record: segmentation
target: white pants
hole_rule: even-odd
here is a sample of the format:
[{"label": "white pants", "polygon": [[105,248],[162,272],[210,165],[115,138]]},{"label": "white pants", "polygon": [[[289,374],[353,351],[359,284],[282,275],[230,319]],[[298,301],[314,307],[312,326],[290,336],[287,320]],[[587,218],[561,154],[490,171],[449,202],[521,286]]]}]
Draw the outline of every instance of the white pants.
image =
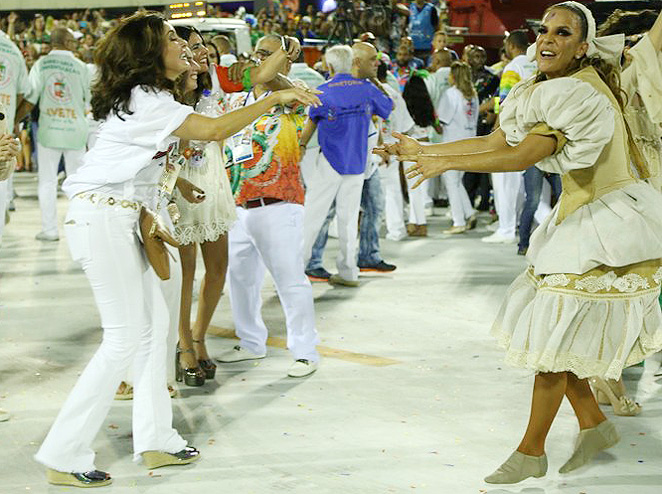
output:
[{"label": "white pants", "polygon": [[282,202],[250,209],[237,208],[237,221],[229,233],[229,291],[235,329],[242,347],[256,354],[265,354],[268,331],[261,314],[262,303],[261,292],[266,268],[271,273],[285,315],[287,332],[287,346],[295,359],[320,360],[315,347],[320,342],[316,329],[312,290],[310,282],[305,274],[303,258],[303,223],[304,209],[302,205]]},{"label": "white pants", "polygon": [[404,217],[404,199],[400,182],[399,163],[392,155],[388,165],[379,167],[380,178],[385,200],[385,216],[387,231],[387,238],[394,239],[400,239],[406,237],[407,234]]},{"label": "white pants", "polygon": [[155,274],[147,265],[136,232],[138,212],[120,207],[99,207],[82,199],[73,199],[64,225],[73,260],[80,262],[90,283],[100,313],[103,335],[102,343],[86,367],[69,395],[35,458],[42,464],[63,472],[83,472],[95,469],[94,460],[95,454],[91,446],[112,404],[118,386],[132,364],[134,379],[133,420],[133,439],[134,453],[136,460],[143,451],[156,450],[174,453],[184,448],[187,444],[172,427],[172,409],[166,381],[166,342],[168,326],[168,311]]},{"label": "white pants", "polygon": [[498,173],[492,173],[492,182],[494,193],[494,199],[495,207],[499,220],[499,226],[497,233],[505,237],[514,238],[517,224],[517,209],[518,197],[522,183],[523,172],[500,172]]},{"label": "white pants", "polygon": [[47,234],[58,235],[57,216],[57,177],[58,165],[63,154],[64,156],[66,175],[70,176],[81,166],[86,149],[76,150],[70,150],[50,148],[37,144],[39,164],[38,169],[38,195],[42,221],[42,231]]},{"label": "white pants", "polygon": [[[412,179],[407,178],[407,183],[409,194],[409,223],[416,225],[423,225],[427,223],[425,210],[427,203],[431,201],[428,191],[429,184],[428,180],[423,181],[415,190],[413,187],[420,177],[417,177]],[[406,170],[414,163],[410,162],[404,162],[404,169]]]},{"label": "white pants", "polygon": [[466,220],[476,213],[472,205],[462,181],[464,175],[464,171],[448,170],[441,175],[447,191],[453,222],[453,226],[466,226]]},{"label": "white pants", "polygon": [[335,198],[338,228],[339,252],[336,262],[339,275],[346,280],[358,280],[357,254],[358,242],[358,220],[363,184],[365,178],[363,173],[354,175],[341,175],[333,169],[321,151],[316,161],[315,172],[310,174],[305,197],[304,240],[304,262],[306,266],[310,259],[314,243],[328,214],[330,208]]},{"label": "white pants", "polygon": [[4,228],[5,222],[5,216],[8,203],[8,199],[10,192],[8,185],[9,183],[8,179],[0,182],[0,246],[2,242],[2,236]]}]

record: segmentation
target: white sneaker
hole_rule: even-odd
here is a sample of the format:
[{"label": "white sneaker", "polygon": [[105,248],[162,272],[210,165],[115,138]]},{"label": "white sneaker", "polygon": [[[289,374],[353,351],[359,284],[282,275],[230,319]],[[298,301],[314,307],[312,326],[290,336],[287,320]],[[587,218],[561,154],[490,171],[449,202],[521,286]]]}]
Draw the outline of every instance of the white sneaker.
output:
[{"label": "white sneaker", "polygon": [[517,242],[515,237],[508,237],[504,236],[497,232],[496,232],[491,235],[481,238],[481,241],[485,243],[509,244],[513,244]]},{"label": "white sneaker", "polygon": [[486,228],[489,231],[495,232],[498,230],[499,226],[499,220],[495,221],[494,222],[487,225]]},{"label": "white sneaker", "polygon": [[233,349],[222,354],[217,360],[222,363],[231,363],[249,360],[262,359],[266,357],[266,353],[260,354],[256,354],[247,350],[243,348],[239,345],[235,345]]},{"label": "white sneaker", "polygon": [[9,412],[3,409],[0,409],[0,422],[3,422],[9,420],[10,416]]},{"label": "white sneaker", "polygon": [[56,234],[49,234],[42,231],[42,232],[38,233],[35,237],[36,240],[45,241],[59,241],[59,236],[56,232]]},{"label": "white sneaker", "polygon": [[406,231],[397,234],[387,233],[385,237],[386,239],[397,242],[403,240],[408,237],[408,235]]},{"label": "white sneaker", "polygon": [[329,279],[329,283],[333,285],[339,285],[349,287],[358,287],[360,284],[358,280],[348,280],[343,278],[338,274],[333,274]]},{"label": "white sneaker", "polygon": [[307,376],[313,373],[317,370],[318,366],[317,362],[310,361],[306,359],[299,359],[294,362],[290,367],[288,371],[288,376],[298,378]]}]

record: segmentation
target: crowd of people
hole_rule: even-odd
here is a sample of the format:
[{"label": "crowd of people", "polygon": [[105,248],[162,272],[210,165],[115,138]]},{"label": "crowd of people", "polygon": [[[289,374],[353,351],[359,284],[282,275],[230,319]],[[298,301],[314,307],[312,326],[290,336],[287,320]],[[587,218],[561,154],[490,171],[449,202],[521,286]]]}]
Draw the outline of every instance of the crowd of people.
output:
[{"label": "crowd of people", "polygon": [[[176,382],[195,387],[215,378],[216,364],[205,347],[205,336],[228,276],[233,320],[239,343],[216,360],[224,364],[266,358],[268,329],[261,317],[261,288],[267,270],[273,279],[285,314],[291,378],[310,376],[320,364],[311,280],[359,289],[361,271],[391,272],[397,268],[380,255],[380,229],[390,241],[426,236],[429,210],[447,205],[451,222],[444,235],[461,235],[477,226],[479,211],[487,211],[494,231],[483,242],[515,245],[531,266],[512,285],[493,329],[509,363],[536,371],[529,427],[516,451],[486,482],[511,483],[546,474],[545,439],[564,395],[570,400],[581,427],[574,454],[560,471],[573,471],[618,441],[618,433],[599,408],[593,393],[620,415],[637,415],[642,408],[625,394],[621,370],[662,349],[662,315],[658,301],[662,279],[659,112],[662,18],[653,13],[615,13],[598,33],[591,11],[577,2],[563,2],[546,10],[534,45],[524,29],[506,35],[502,61],[488,68],[485,48],[467,44],[460,55],[448,47],[443,14],[435,5],[418,0],[407,6],[393,1],[389,32],[359,31],[351,44],[330,43],[314,68],[302,62],[301,40],[330,35],[331,16],[308,11],[298,16],[275,2],[255,16],[240,13],[253,27],[256,42],[249,58],[223,52],[193,27],[173,27],[158,14],[142,11],[120,19],[107,19],[103,11],[76,12],[58,21],[38,15],[28,23],[12,13],[0,23],[0,103],[4,126],[0,140],[0,213],[12,210],[12,171],[37,169],[42,226],[35,239],[46,242],[60,240],[56,207],[59,167],[63,165],[69,208],[63,225],[72,258],[81,264],[95,295],[105,337],[62,408],[35,458],[47,468],[50,483],[84,487],[108,485],[111,475],[96,469],[91,445],[113,399],[134,399],[134,454],[150,468],[189,463],[201,457],[172,427],[171,397]],[[335,275],[326,270],[321,259],[333,223],[340,243]],[[206,267],[194,325],[190,325],[198,244]],[[633,235],[613,234],[627,228]]]}]

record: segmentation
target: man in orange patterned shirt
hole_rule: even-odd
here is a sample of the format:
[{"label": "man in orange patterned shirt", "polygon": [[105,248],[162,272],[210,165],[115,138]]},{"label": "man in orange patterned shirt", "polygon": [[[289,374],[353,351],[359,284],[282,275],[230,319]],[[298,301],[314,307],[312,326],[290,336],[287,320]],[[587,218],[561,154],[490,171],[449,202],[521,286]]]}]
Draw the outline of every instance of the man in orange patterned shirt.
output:
[{"label": "man in orange patterned shirt", "polygon": [[[298,140],[304,123],[305,113],[303,106],[287,107],[275,106],[248,127],[226,141],[224,151],[229,163],[231,185],[234,191],[238,219],[229,236],[229,272],[231,304],[236,333],[240,340],[239,344],[219,358],[222,363],[265,358],[268,332],[261,315],[261,291],[266,269],[271,273],[285,314],[287,331],[287,345],[295,360],[287,374],[292,377],[302,377],[313,373],[317,368],[319,357],[315,347],[319,340],[316,330],[311,284],[304,272],[303,249],[303,204],[305,195],[299,167],[300,155]],[[266,96],[269,92],[269,84],[255,86],[251,91],[229,95],[230,109],[242,107]],[[266,35],[258,43],[254,54],[263,60],[281,46],[282,38],[277,35]],[[279,72],[284,75],[289,72],[291,61],[287,60]]]}]

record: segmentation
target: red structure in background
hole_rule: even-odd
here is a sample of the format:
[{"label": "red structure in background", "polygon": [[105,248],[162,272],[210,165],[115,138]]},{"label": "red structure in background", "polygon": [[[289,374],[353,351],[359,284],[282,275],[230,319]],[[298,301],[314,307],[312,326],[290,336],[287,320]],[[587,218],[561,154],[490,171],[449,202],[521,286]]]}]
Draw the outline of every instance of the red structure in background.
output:
[{"label": "red structure in background", "polygon": [[446,0],[448,8],[448,24],[453,27],[468,28],[468,32],[455,33],[451,31],[451,38],[452,46],[459,54],[466,44],[477,44],[487,49],[490,61],[497,61],[499,49],[502,45],[505,32],[528,27],[527,19],[540,19],[545,8],[561,0]]}]

